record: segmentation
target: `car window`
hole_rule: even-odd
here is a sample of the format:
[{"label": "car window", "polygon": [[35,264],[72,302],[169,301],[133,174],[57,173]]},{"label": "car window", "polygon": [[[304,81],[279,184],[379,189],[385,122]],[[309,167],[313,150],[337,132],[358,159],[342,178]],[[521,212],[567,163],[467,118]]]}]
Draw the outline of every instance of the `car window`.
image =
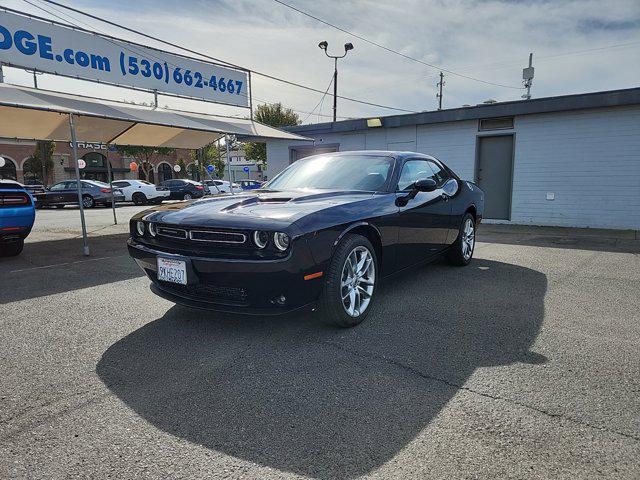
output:
[{"label": "car window", "polygon": [[81,185],[83,189],[89,189],[93,187],[95,187],[95,185],[93,185],[87,182],[81,182]]},{"label": "car window", "polygon": [[62,190],[66,188],[66,184],[70,182],[61,182],[56,184],[55,184],[50,187],[50,190],[55,191]]},{"label": "car window", "polygon": [[430,161],[428,163],[434,175],[432,178],[436,181],[438,188],[442,187],[446,183],[450,177],[446,170],[445,170],[434,162]]},{"label": "car window", "polygon": [[398,183],[398,190],[410,190],[415,182],[423,179],[432,178],[437,181],[434,172],[430,166],[430,162],[426,160],[410,160],[405,162]]},{"label": "car window", "polygon": [[112,185],[118,187],[123,188],[131,186],[132,185],[128,182],[124,181],[118,181],[116,182],[112,182]]}]

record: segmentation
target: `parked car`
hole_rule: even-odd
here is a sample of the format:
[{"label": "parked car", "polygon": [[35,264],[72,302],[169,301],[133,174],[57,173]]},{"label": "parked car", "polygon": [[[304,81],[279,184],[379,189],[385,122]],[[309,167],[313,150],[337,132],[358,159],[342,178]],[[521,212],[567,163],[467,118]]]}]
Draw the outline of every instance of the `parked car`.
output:
[{"label": "parked car", "polygon": [[233,187],[233,193],[242,193],[243,191],[241,187],[236,183],[230,184],[230,182],[222,180],[206,180],[205,183],[207,185],[210,194],[226,193],[230,193]]},{"label": "parked car", "polygon": [[119,180],[112,182],[113,187],[120,189],[124,195],[124,201],[131,202],[137,205],[142,205],[148,203],[161,203],[163,199],[168,199],[170,195],[170,192],[168,188],[161,186],[157,186],[149,182],[142,180]]},{"label": "parked car", "polygon": [[242,180],[238,182],[238,183],[242,189],[243,190],[252,190],[261,188],[262,184],[263,183],[255,180]]},{"label": "parked car", "polygon": [[465,266],[471,261],[475,244],[475,231],[483,216],[485,194],[474,183],[462,180],[442,162],[431,156],[417,153],[376,151],[372,152],[343,152],[309,157],[295,162],[259,190],[244,194],[241,200],[228,196],[195,202],[170,209],[153,208],[134,216],[130,223],[129,253],[150,277],[154,293],[174,302],[197,308],[248,313],[283,313],[298,309],[320,307],[327,319],[340,326],[355,326],[367,316],[376,297],[381,278],[444,254],[452,265]]},{"label": "parked car", "polygon": [[34,195],[38,193],[42,193],[46,191],[46,189],[44,185],[40,184],[36,184],[32,183],[33,184],[23,184],[23,185],[25,189],[26,190],[33,195]]},{"label": "parked car", "polygon": [[[37,208],[53,206],[63,209],[65,205],[78,205],[78,198],[76,180],[67,180],[55,184],[48,188],[42,193],[37,193],[34,195]],[[111,196],[111,189],[109,184],[97,181],[89,180],[81,180],[82,198],[82,203],[84,208],[92,208],[98,205],[110,206],[112,201]],[[122,202],[125,198],[121,190],[113,188],[113,200],[116,202]]]},{"label": "parked car", "polygon": [[0,180],[0,256],[15,256],[22,252],[24,245],[24,241],[31,231],[35,218],[35,211],[33,198],[27,190],[22,185],[17,182],[6,180]]},{"label": "parked car", "polygon": [[184,179],[175,179],[171,180],[167,180],[161,183],[161,186],[168,189],[170,193],[169,198],[172,199],[189,200],[195,198],[199,198],[205,196],[204,186],[200,183],[192,180]]}]

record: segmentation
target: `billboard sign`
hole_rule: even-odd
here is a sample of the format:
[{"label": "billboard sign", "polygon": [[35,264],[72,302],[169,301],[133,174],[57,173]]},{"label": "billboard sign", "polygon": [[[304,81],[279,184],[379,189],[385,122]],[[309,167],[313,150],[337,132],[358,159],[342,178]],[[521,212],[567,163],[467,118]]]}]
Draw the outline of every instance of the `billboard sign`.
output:
[{"label": "billboard sign", "polygon": [[7,65],[75,78],[178,96],[243,107],[249,107],[248,72],[151,48],[91,32],[0,10],[0,62]]}]

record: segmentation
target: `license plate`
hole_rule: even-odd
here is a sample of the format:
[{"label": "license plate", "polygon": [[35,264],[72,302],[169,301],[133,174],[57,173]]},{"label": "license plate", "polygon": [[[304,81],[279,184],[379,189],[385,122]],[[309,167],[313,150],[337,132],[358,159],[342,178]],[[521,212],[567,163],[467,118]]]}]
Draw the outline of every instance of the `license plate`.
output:
[{"label": "license plate", "polygon": [[187,284],[186,261],[157,257],[157,276],[158,280],[163,281],[186,285]]}]

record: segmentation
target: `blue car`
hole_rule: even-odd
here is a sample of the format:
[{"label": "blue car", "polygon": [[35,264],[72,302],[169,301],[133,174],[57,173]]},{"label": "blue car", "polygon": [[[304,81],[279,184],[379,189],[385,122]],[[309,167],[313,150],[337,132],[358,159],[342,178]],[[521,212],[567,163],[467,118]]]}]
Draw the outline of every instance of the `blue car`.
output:
[{"label": "blue car", "polygon": [[17,182],[9,180],[0,180],[0,256],[15,256],[22,252],[24,245],[24,241],[31,231],[35,218],[35,208],[33,198],[29,192],[22,185]]},{"label": "blue car", "polygon": [[262,184],[263,183],[258,181],[252,180],[240,180],[242,181],[237,181],[237,182],[243,190],[252,190],[261,188]]}]

